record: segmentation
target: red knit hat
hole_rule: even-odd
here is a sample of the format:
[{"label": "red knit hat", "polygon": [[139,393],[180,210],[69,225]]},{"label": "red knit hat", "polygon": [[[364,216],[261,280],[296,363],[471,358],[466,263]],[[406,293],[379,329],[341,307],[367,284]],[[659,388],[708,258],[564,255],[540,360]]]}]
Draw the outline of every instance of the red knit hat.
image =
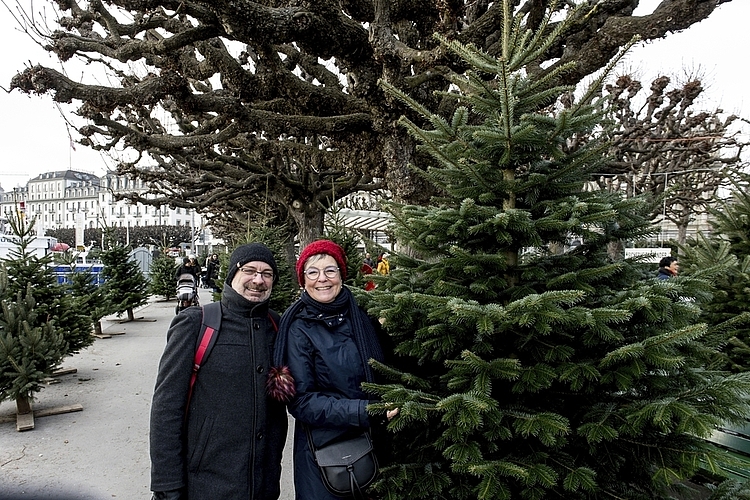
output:
[{"label": "red knit hat", "polygon": [[306,246],[302,251],[297,261],[296,269],[299,285],[304,286],[304,266],[307,260],[313,255],[324,254],[331,256],[336,260],[341,275],[342,281],[345,280],[347,275],[346,262],[347,261],[345,252],[342,247],[330,240],[318,240]]}]

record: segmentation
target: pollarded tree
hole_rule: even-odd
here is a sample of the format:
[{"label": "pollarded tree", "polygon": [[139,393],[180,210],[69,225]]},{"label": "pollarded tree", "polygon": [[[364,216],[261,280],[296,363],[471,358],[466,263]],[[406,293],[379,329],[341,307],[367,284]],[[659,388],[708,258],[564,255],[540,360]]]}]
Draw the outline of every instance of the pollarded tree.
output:
[{"label": "pollarded tree", "polygon": [[681,85],[669,88],[670,79],[664,75],[654,79],[644,99],[641,83],[628,75],[622,75],[605,88],[611,97],[610,117],[615,123],[610,135],[612,160],[602,167],[598,180],[602,187],[619,189],[628,196],[648,195],[656,202],[652,214],[654,220],[667,219],[678,227],[678,243],[685,244],[687,227],[698,215],[703,214],[715,203],[719,189],[739,180],[744,164],[741,159],[744,149],[748,144],[736,126],[740,119],[735,115],[728,115],[721,110],[703,111],[694,109],[704,89],[699,78],[694,78]]},{"label": "pollarded tree", "polygon": [[[47,12],[37,16],[29,9],[26,29],[65,64],[75,57],[87,62],[86,73],[100,67],[110,78],[96,78],[96,84],[70,78],[56,69],[32,66],[14,78],[10,87],[29,93],[51,93],[57,102],[75,102],[86,123],[78,128],[82,143],[99,150],[132,152],[117,171],[135,175],[152,184],[144,203],[194,208],[218,214],[244,214],[270,193],[271,203],[296,224],[303,245],[323,233],[323,209],[330,205],[334,191],[339,198],[352,191],[388,188],[400,199],[427,200],[428,186],[405,166],[419,157],[413,139],[393,123],[408,109],[383,93],[376,83],[382,78],[438,110],[443,98],[432,91],[448,89],[451,73],[462,72],[465,63],[444,50],[433,38],[434,33],[481,48],[494,56],[500,54],[504,27],[501,2],[460,0],[443,2],[367,0],[276,1],[272,2],[197,0],[78,2],[47,1],[60,10],[55,21]],[[527,71],[542,75],[566,65],[565,83],[575,83],[602,68],[635,33],[645,40],[657,39],[707,18],[721,2],[698,0],[662,0],[650,15],[632,15],[641,0],[571,1],[556,4],[564,12],[577,5],[576,20],[555,43],[529,60]],[[515,2],[528,28],[538,28],[550,0]],[[54,24],[32,26],[37,18]]]},{"label": "pollarded tree", "polygon": [[[603,191],[586,189],[591,174],[603,166],[609,145],[603,140],[579,141],[602,129],[607,98],[600,98],[600,80],[576,102],[561,104],[572,89],[558,84],[564,65],[543,77],[524,70],[537,52],[546,50],[560,32],[548,29],[548,16],[539,31],[525,31],[522,12],[513,17],[507,0],[502,52],[497,56],[442,38],[445,49],[465,61],[467,72],[450,76],[457,90],[443,96],[456,102],[448,117],[390,86],[387,90],[421,115],[418,122],[404,118],[401,122],[436,163],[423,174],[442,192],[429,206],[393,205],[397,241],[409,248],[412,257],[396,256],[397,268],[375,290],[357,297],[382,323],[397,345],[395,367],[376,366],[394,383],[366,386],[383,399],[370,407],[376,413],[399,407],[399,414],[390,424],[397,451],[376,487],[382,498],[524,499],[669,498],[680,481],[691,476],[711,451],[702,441],[723,420],[740,421],[750,413],[750,375],[732,375],[706,368],[722,338],[696,319],[711,287],[706,275],[669,281],[643,280],[636,264],[608,258],[608,244],[619,239],[638,239],[652,231],[643,202]],[[567,253],[556,249],[574,233],[583,243]]]}]

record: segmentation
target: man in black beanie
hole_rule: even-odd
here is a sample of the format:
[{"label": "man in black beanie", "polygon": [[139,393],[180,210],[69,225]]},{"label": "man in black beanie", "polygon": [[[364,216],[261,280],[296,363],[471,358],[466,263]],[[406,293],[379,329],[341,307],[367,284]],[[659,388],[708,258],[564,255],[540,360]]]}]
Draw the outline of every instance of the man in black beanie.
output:
[{"label": "man in black beanie", "polygon": [[167,343],[160,362],[152,404],[150,426],[151,488],[155,500],[198,500],[211,499],[234,500],[276,500],[279,496],[282,451],[286,440],[287,420],[285,406],[268,397],[265,388],[279,317],[268,305],[273,286],[278,279],[277,265],[271,252],[264,244],[252,243],[237,247],[231,255],[221,301],[221,324],[214,336],[216,340],[197,373],[190,398],[188,395],[203,318],[202,308],[192,306],[175,316],[167,334]]}]

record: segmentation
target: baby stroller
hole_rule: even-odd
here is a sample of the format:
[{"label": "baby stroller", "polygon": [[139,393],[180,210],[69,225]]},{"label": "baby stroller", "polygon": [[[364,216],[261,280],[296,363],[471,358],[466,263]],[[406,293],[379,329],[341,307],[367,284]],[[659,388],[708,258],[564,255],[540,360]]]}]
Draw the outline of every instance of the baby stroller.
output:
[{"label": "baby stroller", "polygon": [[176,307],[176,314],[185,309],[191,306],[198,306],[199,302],[197,290],[197,283],[195,278],[192,274],[184,273],[178,276],[176,294],[178,303]]}]

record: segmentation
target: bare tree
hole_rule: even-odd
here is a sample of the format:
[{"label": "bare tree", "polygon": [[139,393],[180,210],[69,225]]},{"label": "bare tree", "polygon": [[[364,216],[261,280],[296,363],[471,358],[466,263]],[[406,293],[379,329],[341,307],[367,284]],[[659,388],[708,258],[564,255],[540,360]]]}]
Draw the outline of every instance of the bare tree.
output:
[{"label": "bare tree", "polygon": [[642,83],[627,74],[605,88],[612,97],[612,117],[614,125],[611,137],[613,159],[598,180],[600,185],[621,190],[629,196],[647,194],[660,203],[655,203],[652,216],[654,220],[667,219],[678,227],[678,243],[685,244],[687,226],[698,214],[705,213],[707,208],[716,202],[719,188],[739,181],[743,163],[740,157],[747,142],[742,139],[739,129],[735,125],[740,121],[736,115],[726,115],[720,108],[713,111],[698,111],[693,108],[703,89],[700,79],[691,79],[684,84],[669,88],[670,79],[662,75],[653,81],[645,98],[641,97]]},{"label": "bare tree", "polygon": [[[240,216],[270,203],[296,222],[303,244],[321,233],[323,210],[337,198],[353,192],[389,188],[399,199],[419,202],[431,194],[424,181],[409,168],[419,154],[413,141],[394,123],[406,110],[378,86],[379,79],[405,90],[416,99],[439,110],[441,96],[433,91],[448,90],[447,73],[462,71],[461,63],[443,51],[433,37],[435,33],[480,47],[493,55],[502,54],[502,2],[457,0],[430,2],[411,0],[317,0],[313,2],[197,0],[90,0],[54,0],[58,13],[55,25],[46,27],[34,18],[18,14],[46,47],[64,62],[76,57],[93,66],[103,67],[111,76],[110,85],[95,85],[77,81],[56,70],[40,66],[28,67],[14,78],[10,87],[29,93],[51,93],[57,102],[79,102],[78,113],[89,123],[79,128],[82,143],[98,150],[134,151],[135,157],[119,163],[118,172],[138,176],[152,183],[152,191],[133,200]],[[559,42],[538,55],[527,71],[542,73],[568,63],[567,83],[575,83],[604,66],[634,35],[654,40],[707,18],[723,0],[664,0],[650,16],[632,16],[640,0],[568,1],[556,5],[576,20]],[[535,30],[552,2],[548,0],[513,1],[528,29]]]}]

